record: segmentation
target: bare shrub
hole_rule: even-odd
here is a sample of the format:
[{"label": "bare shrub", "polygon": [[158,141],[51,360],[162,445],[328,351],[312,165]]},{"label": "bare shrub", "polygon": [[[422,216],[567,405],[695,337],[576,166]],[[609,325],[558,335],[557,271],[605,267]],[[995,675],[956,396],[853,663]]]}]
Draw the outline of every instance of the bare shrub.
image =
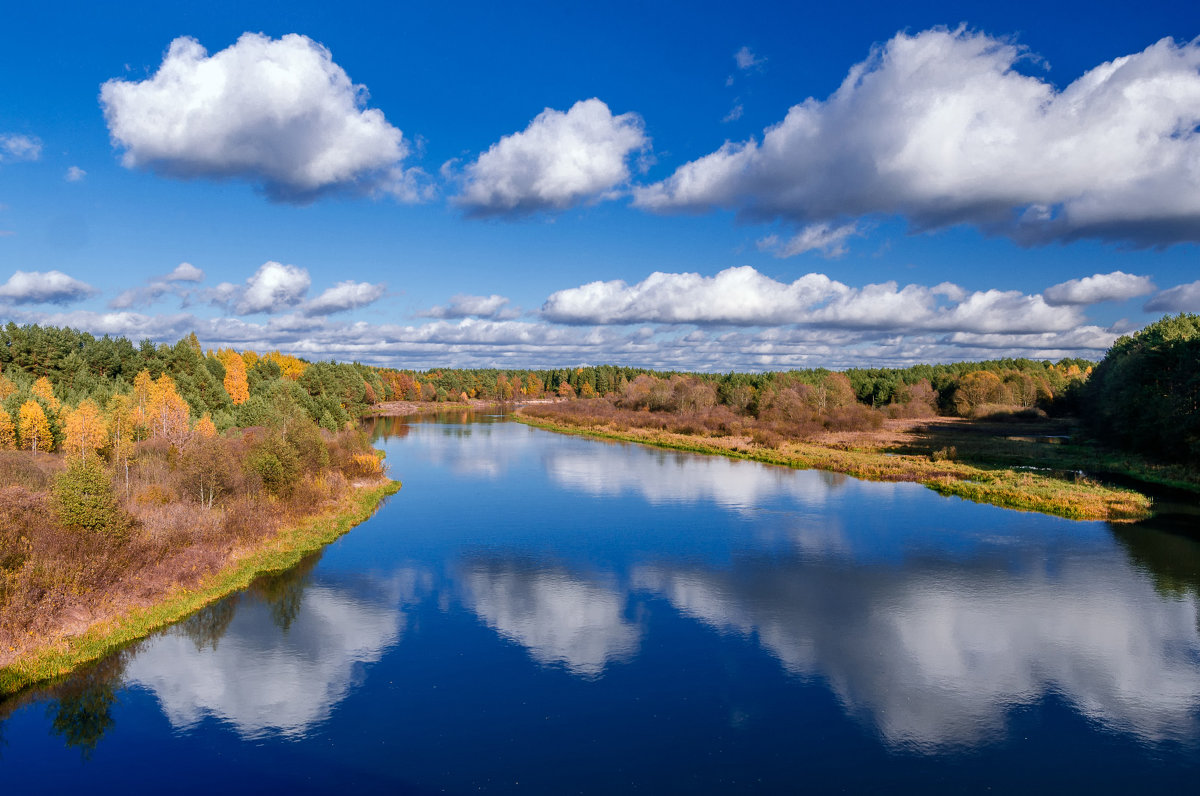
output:
[{"label": "bare shrub", "polygon": [[858,431],[878,429],[883,425],[884,415],[878,411],[861,404],[854,403],[830,410],[826,415],[824,421],[826,428],[833,431]]},{"label": "bare shrub", "polygon": [[279,514],[265,501],[241,497],[227,503],[223,512],[222,525],[222,533],[229,538],[247,542],[260,539],[275,532],[279,526]]},{"label": "bare shrub", "polygon": [[48,488],[53,477],[63,470],[64,464],[60,457],[48,455],[35,455],[22,451],[0,450],[0,487],[9,486],[21,486],[33,491],[41,491]]}]

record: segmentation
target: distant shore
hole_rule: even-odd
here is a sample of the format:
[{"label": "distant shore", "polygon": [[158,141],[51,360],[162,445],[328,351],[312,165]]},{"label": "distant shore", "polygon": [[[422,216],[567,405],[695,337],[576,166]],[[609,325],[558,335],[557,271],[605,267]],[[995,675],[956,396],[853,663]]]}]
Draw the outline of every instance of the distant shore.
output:
[{"label": "distant shore", "polygon": [[1103,485],[1085,476],[1057,477],[1019,466],[982,466],[955,459],[955,454],[909,452],[913,447],[903,439],[916,428],[937,425],[961,435],[968,422],[945,419],[895,421],[883,432],[830,434],[820,439],[801,441],[791,440],[774,447],[756,444],[748,437],[675,433],[658,429],[625,427],[610,423],[576,425],[550,416],[540,418],[519,410],[515,419],[532,426],[561,433],[758,461],[801,469],[822,469],[869,480],[916,482],[942,494],[1012,509],[1032,511],[1073,519],[1134,522],[1152,515],[1152,500],[1141,492]]},{"label": "distant shore", "polygon": [[382,402],[374,405],[365,413],[365,417],[398,417],[425,414],[434,414],[453,411],[481,411],[494,410],[511,411],[526,406],[562,402],[562,398],[545,398],[514,400],[499,402],[494,399],[469,399],[465,402],[461,401],[436,402],[432,401],[411,401],[407,400]]}]

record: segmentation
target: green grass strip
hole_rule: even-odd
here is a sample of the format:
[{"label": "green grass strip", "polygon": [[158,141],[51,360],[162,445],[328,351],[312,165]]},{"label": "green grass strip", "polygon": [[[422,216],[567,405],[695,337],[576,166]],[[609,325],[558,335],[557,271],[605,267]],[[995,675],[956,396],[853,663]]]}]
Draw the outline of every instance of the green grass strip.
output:
[{"label": "green grass strip", "polygon": [[390,480],[378,486],[360,489],[346,500],[340,510],[306,520],[264,541],[261,547],[206,579],[199,587],[191,589],[177,588],[155,605],[133,610],[120,617],[94,626],[81,636],[51,643],[31,651],[0,671],[0,696],[9,696],[33,685],[63,676],[81,665],[98,659],[126,644],[145,637],[154,631],[179,621],[223,597],[248,587],[255,578],[265,573],[288,569],[300,561],[304,556],[329,544],[372,515],[384,499],[400,490],[400,482]]}]

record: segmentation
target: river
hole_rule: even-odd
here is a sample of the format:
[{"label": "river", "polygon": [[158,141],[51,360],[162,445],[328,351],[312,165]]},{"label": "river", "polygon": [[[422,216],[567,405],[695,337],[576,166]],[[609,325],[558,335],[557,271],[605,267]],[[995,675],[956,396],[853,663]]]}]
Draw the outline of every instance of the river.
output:
[{"label": "river", "polygon": [[1151,528],[1077,522],[941,497],[924,488],[557,435],[486,415],[378,420],[372,428],[402,489],[373,518],[288,573],[273,576],[47,690],[23,696],[0,713],[0,780],[6,792],[328,792],[733,793],[849,790],[1132,792],[1194,787],[1200,767],[1200,543]]}]

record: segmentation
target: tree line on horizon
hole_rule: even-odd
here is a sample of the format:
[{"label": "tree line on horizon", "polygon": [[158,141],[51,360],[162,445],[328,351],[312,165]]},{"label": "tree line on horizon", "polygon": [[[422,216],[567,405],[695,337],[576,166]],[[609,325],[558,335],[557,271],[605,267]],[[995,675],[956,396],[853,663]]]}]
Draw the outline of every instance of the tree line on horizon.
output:
[{"label": "tree line on horizon", "polygon": [[[68,328],[7,323],[0,336],[0,447],[36,442],[42,450],[65,446],[72,413],[77,413],[72,441],[95,426],[97,413],[111,436],[128,426],[134,437],[147,435],[149,426],[121,424],[131,402],[141,418],[155,397],[154,411],[175,411],[179,436],[185,404],[190,432],[265,425],[281,403],[296,407],[328,432],[346,427],[380,404],[392,401],[455,402],[477,399],[502,402],[547,398],[606,398],[631,404],[631,384],[648,396],[639,406],[650,411],[674,411],[685,392],[681,381],[712,394],[712,401],[743,415],[780,414],[781,397],[825,410],[831,396],[895,416],[932,414],[973,418],[1003,409],[1080,416],[1095,436],[1116,445],[1161,454],[1173,460],[1200,460],[1200,429],[1195,429],[1197,315],[1168,317],[1116,342],[1101,363],[1073,357],[1055,361],[1015,358],[883,368],[817,369],[756,372],[698,373],[612,365],[536,369],[438,368],[423,371],[327,361],[313,362],[284,353],[203,349],[194,333],[171,345],[94,335]],[[22,433],[22,408],[30,434]]]},{"label": "tree line on horizon", "polygon": [[[1064,359],[1057,362],[1014,359],[919,365],[906,368],[854,368],[839,372],[822,369],[723,374],[667,371],[610,365],[541,369],[445,368],[417,371],[352,363],[312,362],[276,351],[204,350],[194,333],[171,345],[94,335],[65,327],[9,324],[0,329],[0,446],[56,450],[65,445],[86,445],[103,438],[98,447],[155,435],[178,438],[189,433],[220,433],[232,428],[266,425],[281,403],[300,408],[318,426],[334,432],[357,420],[377,404],[393,401],[447,402],[480,399],[501,402],[546,398],[587,398],[621,396],[639,379],[665,383],[682,379],[712,388],[716,403],[754,414],[772,405],[784,391],[812,391],[823,397],[831,386],[836,394],[870,407],[912,412],[920,405],[940,414],[970,416],[995,405],[1056,412],[1069,411],[1077,391],[1096,363],[1081,359]],[[652,409],[669,408],[657,398]]]}]

